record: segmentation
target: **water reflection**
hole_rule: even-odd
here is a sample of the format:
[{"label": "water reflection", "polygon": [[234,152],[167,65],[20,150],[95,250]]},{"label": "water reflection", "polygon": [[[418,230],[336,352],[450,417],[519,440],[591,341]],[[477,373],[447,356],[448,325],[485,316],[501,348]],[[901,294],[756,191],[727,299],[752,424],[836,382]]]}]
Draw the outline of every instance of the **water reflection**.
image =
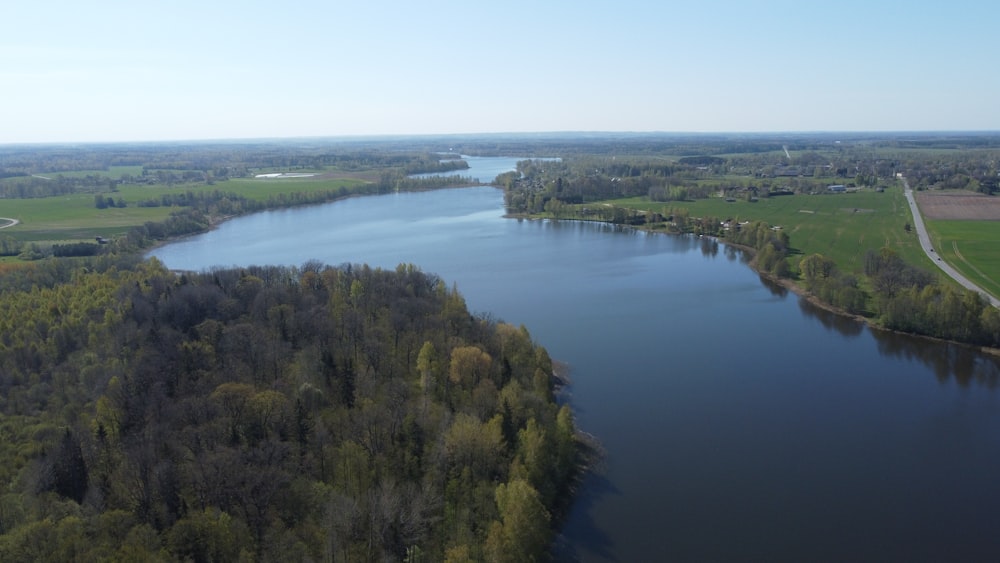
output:
[{"label": "water reflection", "polygon": [[701,251],[703,256],[716,258],[719,250],[719,242],[713,238],[703,238],[700,239],[701,243]]},{"label": "water reflection", "polygon": [[[959,344],[944,342],[884,330],[874,329],[869,331],[875,340],[879,353],[884,356],[920,362],[932,370],[939,382],[946,383],[952,379],[963,388],[975,384],[992,389],[1000,383],[1000,357],[984,354],[975,348]],[[857,337],[865,331],[866,325],[862,322],[821,308],[804,298],[799,298],[800,309],[805,316],[817,320],[825,328],[846,337]],[[770,285],[762,279],[765,286],[771,289]]]},{"label": "water reflection", "polygon": [[846,337],[856,337],[863,333],[865,327],[864,323],[847,316],[835,313],[814,304],[805,298],[800,298],[799,303],[800,309],[805,316],[819,321],[822,326],[829,330],[835,331],[839,334]]},{"label": "water reflection", "polygon": [[574,527],[572,540],[561,534],[556,540],[553,551],[557,561],[578,562],[584,557],[590,558],[598,557],[605,561],[618,561],[613,554],[615,544],[611,537],[593,519],[593,508],[601,504],[602,500],[609,495],[620,496],[621,492],[612,482],[602,475],[590,473],[583,480],[579,488],[580,493],[573,501]]},{"label": "water reflection", "polygon": [[1000,380],[1000,357],[981,353],[978,349],[958,344],[939,342],[883,330],[871,330],[872,334],[882,355],[920,362],[931,368],[939,382],[945,383],[952,379],[960,386],[967,387],[974,384],[995,390]]},{"label": "water reflection", "polygon": [[761,275],[759,278],[762,284],[774,297],[785,298],[789,292],[788,288],[780,284],[765,276]]},{"label": "water reflection", "polygon": [[724,253],[727,259],[731,261],[738,261],[745,264],[750,262],[751,256],[739,248],[731,245],[723,245]]}]

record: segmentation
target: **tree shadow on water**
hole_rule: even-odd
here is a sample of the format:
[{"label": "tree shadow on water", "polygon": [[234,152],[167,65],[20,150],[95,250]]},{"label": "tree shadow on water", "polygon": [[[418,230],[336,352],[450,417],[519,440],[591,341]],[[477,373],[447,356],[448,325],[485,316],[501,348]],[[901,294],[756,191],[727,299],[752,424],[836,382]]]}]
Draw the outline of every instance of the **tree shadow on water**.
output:
[{"label": "tree shadow on water", "polygon": [[812,303],[808,299],[800,298],[798,303],[803,314],[808,317],[819,321],[822,326],[828,330],[836,332],[845,337],[856,337],[862,334],[865,329],[865,324],[862,322],[853,318],[827,310]]},{"label": "tree shadow on water", "polygon": [[592,516],[593,509],[608,495],[622,495],[621,491],[603,475],[591,471],[582,479],[578,493],[568,514],[552,549],[553,560],[563,562],[581,562],[581,554],[586,553],[589,558],[595,556],[606,561],[618,561],[613,553],[614,543],[604,530],[597,525]]},{"label": "tree shadow on water", "polygon": [[939,382],[943,384],[952,380],[962,387],[978,386],[995,390],[1000,384],[1000,357],[992,354],[984,353],[974,347],[956,343],[937,341],[889,331],[875,330],[872,333],[877,343],[879,354],[919,362],[931,369]]}]

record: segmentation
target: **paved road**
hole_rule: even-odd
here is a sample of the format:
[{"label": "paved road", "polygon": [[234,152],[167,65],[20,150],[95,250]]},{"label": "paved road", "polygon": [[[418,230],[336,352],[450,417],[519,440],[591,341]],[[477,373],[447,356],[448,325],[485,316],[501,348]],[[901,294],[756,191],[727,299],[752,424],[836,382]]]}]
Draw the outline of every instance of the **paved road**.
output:
[{"label": "paved road", "polygon": [[16,225],[20,222],[16,219],[10,218],[0,217],[0,221],[6,221],[10,222],[8,224],[0,225],[0,229],[11,227]]},{"label": "paved road", "polygon": [[917,206],[913,192],[906,179],[902,177],[904,188],[904,193],[911,211],[921,247],[930,259],[944,272],[964,287],[981,294],[989,300],[993,306],[1000,307],[1000,300],[983,290],[944,261],[934,250],[921,215]]}]

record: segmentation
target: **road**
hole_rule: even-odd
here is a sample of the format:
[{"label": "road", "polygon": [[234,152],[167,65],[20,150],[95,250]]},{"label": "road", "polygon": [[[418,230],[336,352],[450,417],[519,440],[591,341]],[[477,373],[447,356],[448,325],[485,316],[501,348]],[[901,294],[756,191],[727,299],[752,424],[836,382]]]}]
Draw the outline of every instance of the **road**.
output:
[{"label": "road", "polygon": [[0,217],[0,221],[5,221],[9,222],[8,224],[0,225],[0,229],[11,227],[16,225],[20,222],[16,219],[10,218]]},{"label": "road", "polygon": [[904,193],[910,208],[920,244],[925,253],[935,265],[965,288],[979,293],[988,299],[993,306],[1000,307],[1000,300],[985,291],[965,277],[942,259],[933,248],[922,217],[917,206],[913,192],[905,178],[901,178],[904,186]]}]

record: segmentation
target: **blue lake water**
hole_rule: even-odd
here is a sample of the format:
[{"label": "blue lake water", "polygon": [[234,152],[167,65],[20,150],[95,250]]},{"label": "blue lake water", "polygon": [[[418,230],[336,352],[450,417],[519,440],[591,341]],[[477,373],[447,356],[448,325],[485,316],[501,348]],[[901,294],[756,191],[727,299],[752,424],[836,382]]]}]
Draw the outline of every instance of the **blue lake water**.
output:
[{"label": "blue lake water", "polygon": [[[412,177],[449,176],[459,176],[473,179],[482,183],[491,183],[499,175],[516,169],[517,161],[526,159],[519,157],[487,157],[462,155],[461,158],[469,164],[468,169],[432,173],[416,174]],[[541,158],[535,160],[559,160],[552,158]]]},{"label": "blue lake water", "polygon": [[559,558],[584,561],[734,560],[779,561],[982,561],[1000,559],[1000,403],[995,388],[1000,372],[995,358],[961,347],[873,331],[810,306],[795,296],[766,284],[742,262],[741,253],[709,239],[649,234],[593,223],[504,219],[501,191],[480,187],[356,198],[325,205],[267,212],[228,221],[213,231],[159,248],[152,253],[171,268],[195,270],[228,265],[362,262],[387,268],[411,262],[458,285],[470,308],[528,328],[535,339],[572,368],[568,396],[580,428],[596,436],[607,450],[603,474],[590,476],[562,528]]}]

